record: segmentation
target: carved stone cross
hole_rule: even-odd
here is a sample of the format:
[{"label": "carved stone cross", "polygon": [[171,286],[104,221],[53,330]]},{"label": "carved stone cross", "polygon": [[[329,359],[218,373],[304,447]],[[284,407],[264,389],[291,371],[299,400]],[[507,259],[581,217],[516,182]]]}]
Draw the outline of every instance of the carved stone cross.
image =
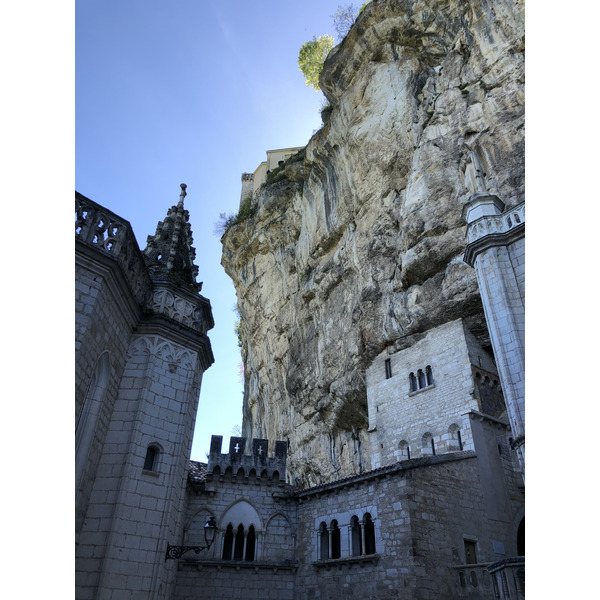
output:
[{"label": "carved stone cross", "polygon": [[259,456],[261,456],[263,452],[263,449],[261,444],[258,448],[258,452]]},{"label": "carved stone cross", "polygon": [[240,443],[236,443],[235,447],[234,448],[235,452],[238,453],[240,449],[239,444]]}]

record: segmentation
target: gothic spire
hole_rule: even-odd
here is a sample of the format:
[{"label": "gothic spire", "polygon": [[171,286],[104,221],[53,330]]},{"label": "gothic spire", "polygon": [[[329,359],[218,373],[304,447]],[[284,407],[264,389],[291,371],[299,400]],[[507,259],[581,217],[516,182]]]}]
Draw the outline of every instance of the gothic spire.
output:
[{"label": "gothic spire", "polygon": [[142,252],[152,281],[169,281],[186,287],[197,293],[201,290],[202,284],[196,282],[198,268],[194,263],[196,252],[192,246],[193,240],[189,219],[189,212],[183,208],[187,185],[182,182],[178,206],[173,206],[168,210],[166,218],[158,223],[155,235],[147,237],[147,248]]}]

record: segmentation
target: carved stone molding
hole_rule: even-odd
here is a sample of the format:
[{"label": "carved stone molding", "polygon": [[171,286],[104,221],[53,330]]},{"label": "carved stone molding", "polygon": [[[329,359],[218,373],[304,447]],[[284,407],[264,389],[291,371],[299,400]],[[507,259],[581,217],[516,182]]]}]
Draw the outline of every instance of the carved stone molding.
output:
[{"label": "carved stone molding", "polygon": [[155,311],[175,320],[184,325],[204,334],[203,312],[202,308],[190,301],[166,289],[158,289],[153,293],[151,309]]},{"label": "carved stone molding", "polygon": [[179,367],[189,371],[195,368],[197,360],[197,353],[189,350],[178,345],[159,336],[152,335],[150,336],[136,336],[130,345],[127,352],[128,358],[138,355],[143,355],[154,356],[163,360],[168,363],[170,372],[175,372]]}]

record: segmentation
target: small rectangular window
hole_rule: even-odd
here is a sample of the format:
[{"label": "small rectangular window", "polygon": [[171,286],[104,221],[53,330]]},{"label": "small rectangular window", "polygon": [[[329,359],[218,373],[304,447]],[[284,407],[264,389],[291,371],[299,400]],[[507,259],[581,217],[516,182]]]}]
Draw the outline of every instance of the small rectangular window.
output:
[{"label": "small rectangular window", "polygon": [[391,360],[392,359],[386,359],[385,362],[385,373],[386,379],[388,379],[392,377]]},{"label": "small rectangular window", "polygon": [[477,564],[476,549],[476,542],[469,540],[464,540],[465,556],[465,564]]}]

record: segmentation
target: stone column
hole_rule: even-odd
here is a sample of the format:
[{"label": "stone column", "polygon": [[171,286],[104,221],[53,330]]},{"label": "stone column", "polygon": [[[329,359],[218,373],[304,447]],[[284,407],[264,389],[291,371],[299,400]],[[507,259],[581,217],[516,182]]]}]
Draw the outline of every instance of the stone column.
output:
[{"label": "stone column", "polygon": [[482,301],[510,422],[515,441],[514,445],[524,477],[525,469],[525,397],[524,282],[524,203],[503,213],[504,205],[498,196],[482,193],[472,195],[463,212],[463,218],[468,222],[467,243],[464,261],[475,268]]}]

